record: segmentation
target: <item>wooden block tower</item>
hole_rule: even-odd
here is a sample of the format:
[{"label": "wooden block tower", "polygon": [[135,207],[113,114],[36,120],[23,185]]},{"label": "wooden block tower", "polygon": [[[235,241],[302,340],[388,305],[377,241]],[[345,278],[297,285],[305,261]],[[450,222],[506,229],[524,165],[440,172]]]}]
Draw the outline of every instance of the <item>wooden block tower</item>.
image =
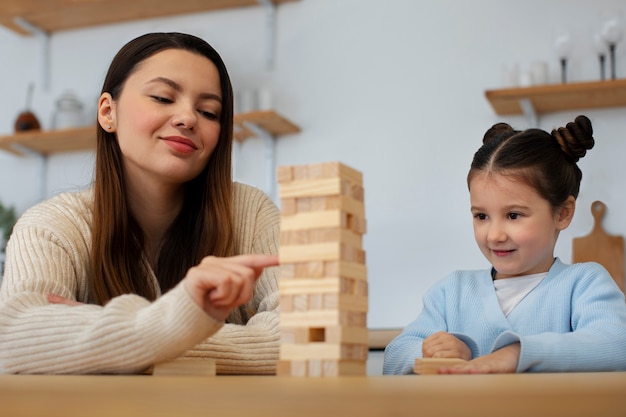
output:
[{"label": "wooden block tower", "polygon": [[368,295],[367,272],[361,238],[366,230],[362,173],[338,162],[320,164],[278,167],[277,174],[282,210],[279,257],[281,266],[279,289],[281,310],[281,335],[280,358],[277,368],[277,375],[320,377],[348,375],[365,375],[368,350],[368,334],[367,327]]}]

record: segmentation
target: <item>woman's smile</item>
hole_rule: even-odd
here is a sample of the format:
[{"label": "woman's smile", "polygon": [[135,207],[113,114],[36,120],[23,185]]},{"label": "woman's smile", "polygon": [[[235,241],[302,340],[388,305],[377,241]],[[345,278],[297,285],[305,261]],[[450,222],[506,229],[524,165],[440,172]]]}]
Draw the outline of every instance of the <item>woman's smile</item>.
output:
[{"label": "woman's smile", "polygon": [[191,140],[187,138],[178,136],[168,136],[161,139],[169,146],[174,150],[180,153],[187,154],[191,153],[197,150],[198,148],[195,143]]}]

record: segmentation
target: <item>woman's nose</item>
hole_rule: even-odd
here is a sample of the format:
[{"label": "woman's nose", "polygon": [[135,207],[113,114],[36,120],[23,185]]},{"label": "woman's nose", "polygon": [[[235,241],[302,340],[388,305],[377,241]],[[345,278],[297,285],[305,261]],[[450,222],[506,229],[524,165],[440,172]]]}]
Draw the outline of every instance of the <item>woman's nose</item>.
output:
[{"label": "woman's nose", "polygon": [[182,105],[182,104],[176,107],[176,112],[172,118],[172,124],[177,127],[185,128],[191,130],[194,128],[197,122],[197,115],[194,108],[187,105]]}]

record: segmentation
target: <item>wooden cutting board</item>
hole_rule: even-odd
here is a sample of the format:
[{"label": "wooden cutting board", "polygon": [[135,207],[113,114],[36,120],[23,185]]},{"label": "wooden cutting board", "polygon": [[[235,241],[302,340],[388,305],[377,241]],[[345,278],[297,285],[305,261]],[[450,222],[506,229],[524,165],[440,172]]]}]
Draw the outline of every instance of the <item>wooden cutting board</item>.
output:
[{"label": "wooden cutting board", "polygon": [[591,212],[594,218],[594,225],[591,233],[586,236],[573,239],[572,263],[593,261],[602,265],[607,269],[622,291],[624,291],[624,236],[610,235],[606,233],[602,226],[602,220],[606,211],[606,205],[600,201],[594,201],[591,206]]}]

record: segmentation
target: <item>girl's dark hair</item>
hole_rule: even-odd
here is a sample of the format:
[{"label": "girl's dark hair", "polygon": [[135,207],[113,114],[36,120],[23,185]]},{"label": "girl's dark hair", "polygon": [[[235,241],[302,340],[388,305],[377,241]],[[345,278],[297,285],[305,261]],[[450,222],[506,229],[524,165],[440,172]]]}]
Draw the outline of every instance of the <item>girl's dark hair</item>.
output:
[{"label": "girl's dark hair", "polygon": [[155,288],[151,281],[147,261],[143,254],[144,236],[136,220],[128,208],[122,161],[123,157],[115,134],[106,131],[98,125],[94,189],[94,215],[92,229],[91,273],[89,283],[89,302],[103,305],[112,298],[127,293],[134,293],[151,300],[157,297],[159,290],[163,293],[175,286],[185,275],[188,269],[197,264],[207,255],[228,256],[233,254],[233,236],[231,156],[233,116],[233,97],[231,84],[226,67],[218,53],[206,42],[198,37],[181,33],[150,33],[132,40],[122,47],[113,59],[104,81],[102,92],[109,92],[114,100],[118,99],[128,78],[144,60],[163,50],[180,49],[205,57],[217,67],[220,79],[222,106],[220,121],[220,134],[217,145],[204,169],[197,177],[186,184],[185,197],[181,211],[165,234],[155,270],[160,289]]},{"label": "girl's dark hair", "polygon": [[515,130],[506,123],[495,124],[484,135],[483,144],[475,154],[467,178],[468,188],[472,179],[479,173],[496,173],[516,178],[532,187],[556,209],[562,205],[570,195],[577,198],[583,173],[576,164],[594,145],[592,124],[586,116],[581,115],[565,126],[553,130],[551,134],[539,129]]}]

